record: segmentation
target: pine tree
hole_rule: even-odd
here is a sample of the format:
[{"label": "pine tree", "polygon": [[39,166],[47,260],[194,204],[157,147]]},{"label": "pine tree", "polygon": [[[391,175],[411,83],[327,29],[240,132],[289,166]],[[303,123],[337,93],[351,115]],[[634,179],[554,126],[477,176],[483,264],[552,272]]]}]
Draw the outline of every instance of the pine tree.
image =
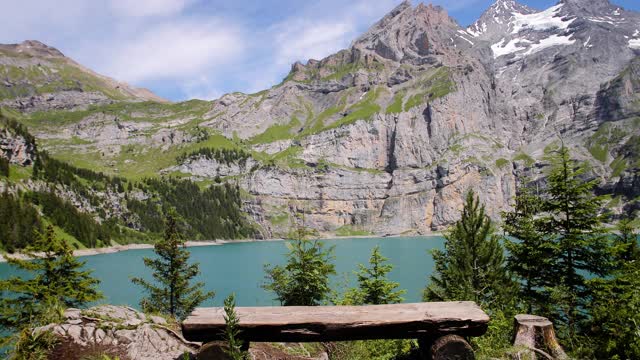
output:
[{"label": "pine tree", "polygon": [[503,250],[498,237],[494,235],[494,228],[491,220],[485,213],[485,206],[481,206],[473,191],[468,191],[461,219],[454,224],[444,235],[446,240],[444,251],[437,250],[433,251],[435,270],[430,278],[431,282],[425,290],[423,296],[425,301],[434,301],[467,300],[474,301],[484,306],[493,307],[506,302],[512,288],[511,281],[505,268]]},{"label": "pine tree", "polygon": [[592,294],[588,307],[589,311],[588,324],[586,328],[586,333],[595,352],[593,358],[600,359],[640,359],[640,256],[629,261],[625,260],[619,263],[619,266],[609,278],[594,278],[587,282]]},{"label": "pine tree", "polygon": [[243,349],[243,341],[240,340],[239,319],[235,310],[235,294],[232,294],[224,300],[224,313],[225,325],[224,338],[227,344],[228,348],[226,352],[229,357],[234,360],[243,360],[247,358],[247,354]]},{"label": "pine tree", "polygon": [[529,313],[534,313],[534,306],[538,309],[545,307],[548,303],[548,298],[543,290],[545,286],[552,286],[544,280],[550,278],[544,275],[552,266],[552,252],[544,233],[540,229],[538,218],[541,210],[542,199],[534,193],[527,185],[528,179],[523,178],[520,182],[512,211],[503,213],[503,230],[508,236],[504,237],[505,248],[508,250],[507,263],[508,270],[519,279],[520,297],[525,303]]},{"label": "pine tree", "polygon": [[333,247],[325,249],[323,243],[317,240],[310,240],[306,238],[307,230],[302,227],[296,233],[301,237],[286,244],[289,250],[287,257],[287,265],[283,266],[277,266],[265,265],[266,278],[267,282],[261,286],[265,289],[274,293],[277,300],[284,306],[315,306],[328,299],[330,293],[329,276],[335,274],[335,266],[332,262],[333,256]]},{"label": "pine tree", "polygon": [[166,219],[165,237],[154,245],[154,250],[157,255],[157,258],[143,258],[144,264],[153,270],[153,277],[157,285],[141,278],[133,278],[132,283],[142,286],[149,295],[141,301],[141,306],[145,312],[156,312],[168,314],[180,321],[192,312],[194,308],[204,301],[214,296],[214,292],[203,292],[203,282],[190,283],[199,273],[199,264],[188,264],[190,253],[184,246],[184,240],[179,232],[175,212],[170,212]]},{"label": "pine tree", "polygon": [[631,217],[620,220],[616,226],[617,233],[615,236],[616,255],[617,261],[616,267],[622,267],[628,262],[636,260],[640,260],[640,248],[638,245],[638,230]]},{"label": "pine tree", "polygon": [[357,276],[359,287],[363,304],[388,304],[399,303],[403,301],[402,295],[407,291],[404,290],[395,290],[400,284],[387,279],[387,274],[393,269],[393,265],[386,263],[388,259],[382,256],[379,250],[379,246],[375,246],[369,260],[369,268],[359,263],[359,270]]},{"label": "pine tree", "polygon": [[34,260],[28,261],[5,257],[9,264],[32,274],[32,277],[14,277],[0,282],[0,291],[2,295],[0,302],[0,325],[5,328],[16,330],[37,322],[51,303],[55,303],[68,307],[79,307],[102,298],[101,293],[97,290],[98,280],[91,277],[91,271],[81,270],[85,263],[77,260],[67,242],[56,237],[52,226],[48,226],[44,234],[40,234],[32,246],[28,247],[24,253]]},{"label": "pine tree", "polygon": [[548,179],[547,195],[542,204],[542,210],[547,214],[541,218],[541,228],[545,233],[552,255],[548,271],[543,272],[548,284],[557,284],[550,290],[556,308],[552,317],[565,323],[569,338],[576,336],[579,321],[585,318],[585,304],[589,297],[589,292],[586,283],[587,274],[604,277],[608,274],[611,268],[611,254],[610,243],[602,226],[603,220],[601,213],[601,198],[593,195],[593,189],[597,180],[585,181],[582,177],[586,171],[586,167],[571,160],[568,149],[562,146],[551,159],[552,167]]}]

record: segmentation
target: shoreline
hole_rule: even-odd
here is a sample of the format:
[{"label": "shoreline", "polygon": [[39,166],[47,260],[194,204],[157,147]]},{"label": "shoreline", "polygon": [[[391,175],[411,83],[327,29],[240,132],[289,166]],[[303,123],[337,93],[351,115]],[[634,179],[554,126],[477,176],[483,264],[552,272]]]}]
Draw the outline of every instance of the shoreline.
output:
[{"label": "shoreline", "polygon": [[[138,243],[134,244],[118,245],[99,248],[78,249],[73,251],[74,257],[82,257],[116,253],[133,250],[153,249],[154,244],[142,244]],[[273,242],[282,241],[287,240],[280,238],[272,238],[270,239],[248,239],[226,240],[185,241],[185,247],[189,248],[192,247],[217,246],[233,243]],[[436,232],[426,235],[374,235],[344,236],[340,237],[336,236],[330,236],[322,237],[318,240],[364,239],[369,238],[378,238],[382,239],[413,236],[418,237],[441,236],[440,232]],[[6,257],[23,260],[28,260],[31,258],[22,253],[0,253],[0,263],[7,263]]]}]

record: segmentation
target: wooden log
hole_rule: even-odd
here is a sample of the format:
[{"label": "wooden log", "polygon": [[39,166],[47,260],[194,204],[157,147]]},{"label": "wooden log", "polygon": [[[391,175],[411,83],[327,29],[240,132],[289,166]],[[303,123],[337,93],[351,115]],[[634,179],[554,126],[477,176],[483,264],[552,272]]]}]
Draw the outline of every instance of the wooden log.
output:
[{"label": "wooden log", "polygon": [[461,336],[451,334],[449,335],[443,336],[435,340],[430,349],[431,360],[474,360],[475,358],[474,351],[468,342]]},{"label": "wooden log", "polygon": [[569,358],[560,345],[556,337],[553,325],[547,318],[533,315],[520,314],[515,316],[515,333],[513,346],[518,347],[522,347],[527,348],[513,355],[514,359],[521,360],[536,360],[540,354],[541,358],[564,360]]},{"label": "wooden log", "polygon": [[[456,334],[464,336],[480,336],[486,332],[489,318],[474,302],[435,302],[429,303],[358,306],[277,307],[237,307],[236,311],[240,320],[239,327],[244,341],[271,342],[314,342],[389,339],[406,339],[443,336],[449,334]],[[223,308],[197,308],[182,324],[184,338],[194,341],[206,342],[220,340],[225,325]]]},{"label": "wooden log", "polygon": [[205,344],[201,347],[197,355],[197,360],[232,360],[230,356],[227,354],[228,346],[226,342],[220,341],[216,341]]}]

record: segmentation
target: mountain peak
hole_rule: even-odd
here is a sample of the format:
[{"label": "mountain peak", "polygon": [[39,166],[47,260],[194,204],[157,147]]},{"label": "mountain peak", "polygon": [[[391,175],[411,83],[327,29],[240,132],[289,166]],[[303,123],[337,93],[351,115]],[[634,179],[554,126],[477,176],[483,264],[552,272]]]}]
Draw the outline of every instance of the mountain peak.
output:
[{"label": "mountain peak", "polygon": [[388,14],[354,42],[352,46],[374,52],[384,58],[396,61],[418,59],[423,56],[440,56],[446,53],[458,51],[472,45],[471,41],[463,36],[469,37],[457,23],[454,19],[450,17],[444,8],[430,4],[419,3],[415,8],[406,0]]},{"label": "mountain peak", "polygon": [[481,37],[491,39],[497,34],[501,34],[507,31],[511,20],[516,14],[525,15],[531,14],[537,11],[514,0],[497,0],[486,10],[476,22],[467,28],[468,33],[475,37]]},{"label": "mountain peak", "polygon": [[372,26],[370,27],[368,31],[361,35],[354,43],[360,42],[370,36],[383,30],[388,27],[391,23],[403,13],[408,10],[412,10],[412,3],[408,0],[404,0],[403,2],[394,8],[389,12],[381,19]]},{"label": "mountain peak", "polygon": [[27,54],[32,56],[50,58],[61,58],[65,57],[64,54],[57,49],[53,47],[47,45],[39,41],[35,40],[26,40],[21,43],[17,44],[0,45],[0,49],[4,48],[5,49],[18,53],[22,53]]},{"label": "mountain peak", "polygon": [[436,5],[435,6],[431,4],[427,5],[420,3],[415,9],[415,15],[423,14],[428,22],[432,24],[443,23],[449,22],[450,23],[454,21],[450,18],[447,12],[443,7]]},{"label": "mountain peak", "polygon": [[571,12],[572,14],[581,15],[594,15],[598,16],[605,15],[609,15],[619,9],[619,7],[611,4],[608,0],[560,0],[558,5],[562,5],[565,11]]}]

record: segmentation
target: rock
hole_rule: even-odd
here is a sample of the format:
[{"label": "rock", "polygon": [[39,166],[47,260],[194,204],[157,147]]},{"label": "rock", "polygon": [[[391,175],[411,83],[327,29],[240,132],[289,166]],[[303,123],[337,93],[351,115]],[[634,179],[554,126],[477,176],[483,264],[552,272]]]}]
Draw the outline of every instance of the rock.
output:
[{"label": "rock", "polygon": [[201,344],[191,343],[183,339],[179,332],[166,327],[166,323],[154,316],[148,318],[143,314],[131,308],[107,305],[103,305],[85,310],[70,309],[65,312],[65,322],[58,324],[53,324],[34,330],[38,331],[51,331],[62,338],[62,342],[54,349],[54,353],[64,353],[70,348],[76,349],[76,356],[81,356],[83,351],[88,352],[101,348],[108,353],[112,352],[120,354],[130,360],[181,360],[184,353],[195,355]]},{"label": "rock", "polygon": [[163,317],[152,315],[148,317],[153,323],[161,325],[167,325],[167,322]]},{"label": "rock", "polygon": [[22,135],[14,133],[8,128],[0,128],[0,156],[8,159],[11,164],[15,164],[21,166],[29,166],[35,161],[36,155],[36,147],[32,140],[26,139]]},{"label": "rock", "polygon": [[171,173],[176,171],[187,174],[190,174],[197,178],[211,178],[244,175],[250,173],[253,168],[259,164],[256,160],[250,158],[240,161],[225,163],[215,159],[211,159],[201,156],[200,157],[187,159],[186,161],[179,165],[162,170],[162,173]]},{"label": "rock", "polygon": [[87,92],[71,90],[62,92],[31,96],[5,100],[0,101],[0,106],[5,106],[29,113],[40,111],[67,110],[85,110],[92,105],[104,105],[113,103],[114,101],[105,95],[99,92]]}]

